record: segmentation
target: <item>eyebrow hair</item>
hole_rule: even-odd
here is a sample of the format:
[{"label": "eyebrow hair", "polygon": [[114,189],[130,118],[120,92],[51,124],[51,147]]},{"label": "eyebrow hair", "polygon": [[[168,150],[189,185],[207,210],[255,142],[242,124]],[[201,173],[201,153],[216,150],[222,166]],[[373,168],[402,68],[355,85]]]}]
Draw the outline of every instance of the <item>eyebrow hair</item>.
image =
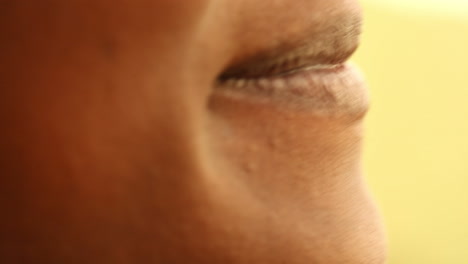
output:
[{"label": "eyebrow hair", "polygon": [[323,23],[321,23],[319,27],[315,24],[302,32],[284,40],[271,40],[273,44],[258,51],[230,67],[226,70],[221,78],[228,78],[232,76],[240,76],[248,74],[254,77],[263,69],[277,65],[291,63],[297,63],[299,67],[310,65],[334,65],[344,63],[355,51],[359,47],[362,23],[362,19],[360,15],[352,13],[335,16]]}]

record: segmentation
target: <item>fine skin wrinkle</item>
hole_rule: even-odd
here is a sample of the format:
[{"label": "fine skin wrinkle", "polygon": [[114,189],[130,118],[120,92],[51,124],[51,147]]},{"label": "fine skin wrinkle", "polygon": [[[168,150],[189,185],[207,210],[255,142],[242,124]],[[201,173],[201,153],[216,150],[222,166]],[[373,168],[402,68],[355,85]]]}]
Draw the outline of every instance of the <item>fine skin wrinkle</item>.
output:
[{"label": "fine skin wrinkle", "polygon": [[238,0],[132,0],[55,0],[33,1],[0,0],[0,88],[0,264],[146,263],[317,264],[384,264],[386,257],[386,243],[379,213],[366,186],[361,168],[362,122],[368,107],[367,89],[358,71],[346,61],[358,45],[362,11],[355,0]]}]

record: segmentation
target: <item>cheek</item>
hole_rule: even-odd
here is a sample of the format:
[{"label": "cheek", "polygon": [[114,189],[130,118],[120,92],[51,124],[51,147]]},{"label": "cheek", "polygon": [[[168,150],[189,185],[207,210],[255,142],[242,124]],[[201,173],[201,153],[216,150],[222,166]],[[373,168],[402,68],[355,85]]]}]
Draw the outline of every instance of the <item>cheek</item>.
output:
[{"label": "cheek", "polygon": [[317,263],[383,263],[385,258],[385,247],[380,218],[371,199],[361,176],[360,155],[362,133],[361,128],[361,118],[322,116],[312,112],[302,112],[264,104],[250,103],[240,100],[214,95],[210,103],[212,114],[210,133],[212,145],[212,162],[221,178],[219,182],[220,189],[228,193],[234,193],[238,197],[235,206],[239,211],[246,207],[253,208],[254,214],[267,219],[263,221],[268,234],[276,239],[267,242],[272,248],[279,247],[272,254],[278,254],[277,258],[287,258],[289,263],[305,263],[313,259]]},{"label": "cheek", "polygon": [[[348,189],[361,184],[361,177],[360,156],[362,139],[361,120],[342,117],[329,116],[306,110],[302,111],[267,103],[247,102],[246,100],[214,95],[211,102],[212,118],[212,126],[209,133],[213,134],[215,151],[221,153],[229,162],[230,169],[239,173],[238,177],[244,177],[249,183],[255,185],[254,191],[260,193],[265,192],[267,199],[277,198],[276,203],[297,198],[290,196],[295,194],[308,196],[312,198],[328,200],[332,196],[337,196]],[[275,193],[264,188],[278,188]]]}]

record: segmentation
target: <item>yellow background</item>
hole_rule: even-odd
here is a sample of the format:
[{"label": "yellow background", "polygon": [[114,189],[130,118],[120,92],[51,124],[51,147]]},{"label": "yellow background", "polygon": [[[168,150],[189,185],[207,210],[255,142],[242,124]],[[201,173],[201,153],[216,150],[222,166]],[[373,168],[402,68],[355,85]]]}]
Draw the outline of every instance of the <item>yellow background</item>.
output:
[{"label": "yellow background", "polygon": [[364,2],[365,16],[364,34],[361,47],[354,59],[366,75],[371,88],[372,106],[367,119],[367,139],[365,153],[365,164],[369,183],[385,217],[390,243],[390,264],[468,264],[468,8],[465,13],[455,6],[452,13],[443,8],[388,6],[370,1]]}]

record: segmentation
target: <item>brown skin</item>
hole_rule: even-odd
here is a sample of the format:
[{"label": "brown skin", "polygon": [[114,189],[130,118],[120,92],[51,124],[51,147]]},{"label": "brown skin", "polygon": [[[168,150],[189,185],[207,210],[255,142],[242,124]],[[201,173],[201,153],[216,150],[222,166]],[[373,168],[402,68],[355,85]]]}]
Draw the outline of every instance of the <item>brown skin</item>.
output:
[{"label": "brown skin", "polygon": [[379,217],[362,180],[360,167],[361,125],[365,110],[325,115],[284,104],[264,103],[242,97],[232,97],[217,91],[215,81],[227,66],[268,47],[271,43],[297,38],[304,32],[320,35],[328,21],[343,14],[359,14],[357,3],[351,0],[279,0],[275,1],[155,0],[116,1],[96,0],[73,0],[0,1],[0,89],[0,210],[0,263],[271,263],[359,263],[380,264],[385,262],[385,247]]}]

